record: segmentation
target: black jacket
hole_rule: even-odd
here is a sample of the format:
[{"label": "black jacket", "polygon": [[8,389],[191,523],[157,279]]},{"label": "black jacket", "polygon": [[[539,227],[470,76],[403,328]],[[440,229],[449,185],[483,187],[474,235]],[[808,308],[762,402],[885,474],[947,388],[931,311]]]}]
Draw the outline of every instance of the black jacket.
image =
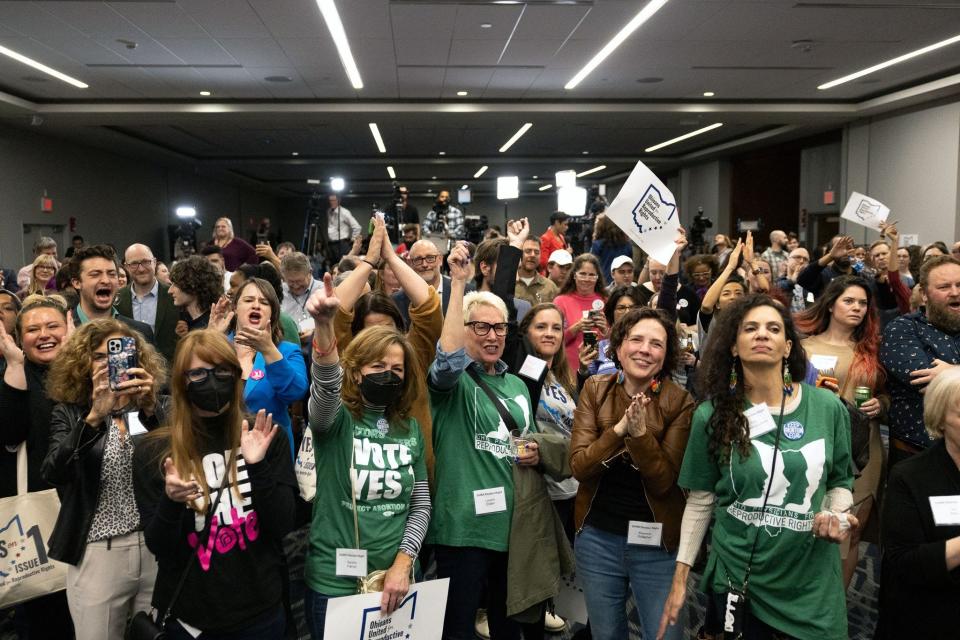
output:
[{"label": "black jacket", "polygon": [[947,540],[960,535],[960,526],[939,526],[935,524],[929,498],[933,496],[954,496],[960,494],[960,471],[947,451],[943,440],[937,440],[928,450],[899,463],[892,469],[884,497],[881,525],[881,537],[883,541],[882,580],[879,609],[881,615],[876,638],[921,638],[933,640],[957,638],[960,625],[960,567],[948,572],[945,560],[945,545]]},{"label": "black jacket", "polygon": [[[14,448],[26,440],[28,457],[28,491],[42,491],[52,487],[42,478],[41,469],[48,450],[50,421],[54,403],[46,396],[45,384],[48,367],[36,364],[28,360],[24,364],[24,371],[27,382],[27,390],[21,390],[11,387],[0,379],[0,416],[3,416],[3,426],[0,430],[0,446]],[[3,495],[15,495],[16,491],[15,470],[16,466],[14,454],[14,474],[11,492],[4,477]]]},{"label": "black jacket", "polygon": [[[88,406],[61,403],[55,406],[51,415],[49,448],[42,465],[42,478],[57,488],[60,495],[61,506],[57,521],[49,541],[49,557],[76,566],[82,560],[92,520],[98,504],[106,429],[85,424],[84,419],[89,412]],[[141,412],[140,421],[150,430],[159,424],[166,410],[166,402],[160,400],[154,416],[149,417]],[[134,444],[140,438],[134,437]]]},{"label": "black jacket", "polygon": [[[156,316],[153,333],[158,351],[172,364],[178,337],[175,330],[179,317],[179,312],[173,301],[167,286],[160,283],[158,287]],[[131,286],[127,285],[118,292],[116,308],[121,317],[133,318]]]}]

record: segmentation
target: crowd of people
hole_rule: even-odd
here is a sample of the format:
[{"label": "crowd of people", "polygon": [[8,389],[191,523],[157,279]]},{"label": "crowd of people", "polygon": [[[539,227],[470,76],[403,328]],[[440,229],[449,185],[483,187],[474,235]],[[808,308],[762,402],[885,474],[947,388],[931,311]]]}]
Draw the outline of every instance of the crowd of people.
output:
[{"label": "crowd of people", "polygon": [[[462,228],[462,213],[446,201],[423,220],[404,198],[404,224],[393,230],[375,216],[365,234],[336,196],[331,196],[330,238],[338,259],[326,273],[292,245],[236,239],[229,217],[217,221],[211,241],[197,254],[164,266],[146,243],[117,249],[76,237],[62,263],[52,238],[37,241],[34,261],[11,274],[0,294],[0,492],[16,496],[17,447],[26,447],[29,492],[56,488],[62,506],[48,541],[50,557],[67,565],[66,587],[8,610],[8,621],[28,638],[122,638],[132,617],[147,610],[169,639],[293,638],[299,621],[315,640],[324,637],[329,599],[376,590],[383,615],[395,611],[417,580],[449,578],[442,638],[536,639],[567,626],[556,604],[564,577],[577,577],[589,620],[576,637],[625,640],[632,610],[645,638],[685,638],[695,592],[707,606],[698,637],[819,640],[848,638],[846,596],[864,541],[882,545],[878,638],[956,638],[960,566],[960,242],[901,248],[896,225],[886,225],[868,246],[840,234],[823,247],[805,247],[796,234],[775,230],[762,251],[750,232],[736,240],[717,234],[710,253],[693,254],[681,227],[667,264],[648,257],[611,221],[598,214],[590,253],[572,255],[566,214],[555,211],[541,237],[521,218],[479,243],[437,241],[437,227]],[[126,344],[136,357],[115,376],[114,344]],[[304,589],[291,590],[291,565],[302,564]]]}]

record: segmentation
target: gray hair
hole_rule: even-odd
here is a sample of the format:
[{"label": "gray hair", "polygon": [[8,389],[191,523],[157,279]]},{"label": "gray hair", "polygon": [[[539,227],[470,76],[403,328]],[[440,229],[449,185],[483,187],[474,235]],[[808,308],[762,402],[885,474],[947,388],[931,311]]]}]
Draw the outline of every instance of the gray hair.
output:
[{"label": "gray hair", "polygon": [[57,242],[53,238],[46,236],[40,236],[35,242],[33,246],[33,250],[35,254],[36,254],[44,250],[52,248],[57,249]]},{"label": "gray hair", "polygon": [[470,321],[473,311],[480,306],[488,306],[493,308],[500,312],[503,318],[503,321],[507,321],[508,315],[506,305],[500,297],[488,291],[474,291],[465,295],[463,301],[463,313],[465,321]]},{"label": "gray hair", "polygon": [[309,259],[304,253],[295,251],[284,256],[281,261],[280,269],[281,273],[313,273]]},{"label": "gray hair", "polygon": [[952,367],[937,375],[927,387],[924,395],[923,408],[923,414],[926,430],[932,438],[942,438],[944,432],[943,427],[946,416],[951,407],[956,405],[960,396],[960,367]]}]

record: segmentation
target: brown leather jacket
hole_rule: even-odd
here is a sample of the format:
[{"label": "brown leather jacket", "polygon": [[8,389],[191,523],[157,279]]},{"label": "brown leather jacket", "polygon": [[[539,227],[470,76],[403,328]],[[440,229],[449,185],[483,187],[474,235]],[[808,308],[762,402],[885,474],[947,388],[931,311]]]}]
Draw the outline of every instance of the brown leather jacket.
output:
[{"label": "brown leather jacket", "polygon": [[585,384],[576,409],[570,449],[573,476],[580,482],[575,504],[575,525],[578,531],[582,527],[609,461],[626,449],[642,477],[642,488],[656,521],[663,524],[662,545],[670,552],[676,550],[679,542],[681,521],[685,505],[685,493],[676,485],[689,435],[694,402],[690,394],[670,379],[664,380],[660,392],[646,408],[646,434],[640,437],[619,437],[612,429],[624,416],[631,400],[618,380],[619,374],[592,376]]}]

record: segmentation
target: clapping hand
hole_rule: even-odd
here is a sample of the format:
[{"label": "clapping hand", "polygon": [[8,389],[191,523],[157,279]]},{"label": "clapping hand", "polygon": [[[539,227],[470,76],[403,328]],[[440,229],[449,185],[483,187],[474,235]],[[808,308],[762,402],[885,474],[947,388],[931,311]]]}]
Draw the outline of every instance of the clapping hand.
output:
[{"label": "clapping hand", "polygon": [[275,346],[273,342],[271,324],[268,320],[262,328],[251,326],[247,326],[239,328],[235,336],[235,343],[249,348],[256,352],[267,353]]},{"label": "clapping hand", "polygon": [[755,256],[754,255],[754,241],[751,230],[747,232],[746,240],[743,245],[742,252],[743,257],[747,264],[751,264]]},{"label": "clapping hand", "polygon": [[379,264],[381,257],[383,244],[389,244],[389,239],[387,236],[384,219],[378,215],[372,218],[374,227],[369,239],[368,248],[367,252],[364,259],[373,265]]},{"label": "clapping hand", "polygon": [[277,432],[277,425],[272,422],[272,414],[268,414],[262,408],[257,414],[252,430],[246,418],[242,423],[240,447],[245,462],[249,464],[255,464],[263,460],[270,444]]},{"label": "clapping hand", "polygon": [[0,323],[0,353],[8,364],[22,364],[24,361],[24,356],[22,351],[16,343],[13,336],[7,333],[2,323]]},{"label": "clapping hand", "polygon": [[224,295],[219,298],[218,301],[211,306],[209,321],[209,327],[221,332],[226,333],[232,320],[235,316],[230,300]]}]

